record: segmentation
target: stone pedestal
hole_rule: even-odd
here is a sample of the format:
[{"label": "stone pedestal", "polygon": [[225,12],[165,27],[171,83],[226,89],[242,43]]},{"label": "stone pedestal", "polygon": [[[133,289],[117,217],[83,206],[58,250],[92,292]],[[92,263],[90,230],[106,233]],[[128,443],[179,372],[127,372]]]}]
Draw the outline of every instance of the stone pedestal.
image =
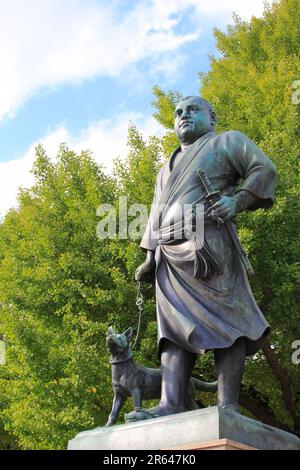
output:
[{"label": "stone pedestal", "polygon": [[249,418],[234,411],[215,406],[199,410],[192,411],[169,416],[109,427],[100,427],[92,430],[79,433],[74,439],[69,441],[68,450],[75,450],[171,450],[207,450],[211,449],[220,450],[232,449],[241,450],[257,449],[272,450],[300,450],[300,439],[294,435]]}]

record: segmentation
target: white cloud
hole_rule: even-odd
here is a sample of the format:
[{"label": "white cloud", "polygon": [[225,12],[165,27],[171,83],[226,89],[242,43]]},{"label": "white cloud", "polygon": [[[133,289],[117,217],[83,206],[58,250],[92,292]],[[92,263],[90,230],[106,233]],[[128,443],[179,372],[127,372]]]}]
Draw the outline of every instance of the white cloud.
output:
[{"label": "white cloud", "polygon": [[262,14],[263,0],[242,1],[238,0],[170,0],[141,0],[137,2],[128,2],[129,7],[119,15],[118,11],[123,2],[119,0],[108,2],[89,0],[0,0],[0,121],[6,116],[12,116],[21,105],[42,87],[53,87],[64,83],[75,82],[101,75],[116,76],[127,73],[128,68],[145,59],[166,62],[169,53],[176,51],[183,45],[196,40],[201,32],[201,28],[192,28],[187,32],[181,32],[180,26],[183,21],[188,30],[189,19],[193,18],[193,24],[203,24],[203,15],[213,17],[214,24],[218,25],[220,18],[234,10],[245,17]]},{"label": "white cloud", "polygon": [[[264,8],[264,4],[265,0],[215,0],[211,1],[205,0],[191,0],[194,5],[197,9],[199,13],[202,13],[209,16],[218,15],[224,15],[229,18],[234,11],[243,18],[241,19],[249,20],[253,16],[261,16],[263,12]],[[216,17],[216,23],[218,20]]]},{"label": "white cloud", "polygon": [[91,151],[95,160],[105,166],[107,172],[112,171],[113,159],[119,156],[122,158],[126,155],[128,150],[126,145],[129,122],[134,123],[145,139],[152,135],[162,135],[164,129],[151,117],[144,118],[142,114],[138,113],[123,113],[116,120],[111,118],[101,120],[91,125],[80,133],[76,138],[69,136],[68,143],[70,147],[79,153],[82,149]]},{"label": "white cloud", "polygon": [[32,185],[34,181],[33,176],[30,172],[34,161],[35,148],[38,143],[42,144],[46,151],[48,156],[54,159],[57,153],[60,143],[64,142],[73,150],[79,153],[83,150],[90,150],[93,154],[94,159],[99,163],[103,164],[107,172],[111,171],[114,158],[119,156],[124,159],[128,151],[126,145],[128,126],[130,121],[135,123],[145,139],[152,135],[161,135],[163,131],[162,127],[152,118],[144,118],[142,114],[137,113],[119,114],[118,119],[104,119],[92,124],[87,128],[82,130],[76,137],[72,135],[66,127],[62,125],[31,145],[22,158],[6,162],[0,163],[0,217],[4,216],[8,209],[17,205],[16,196],[20,186],[28,188]]},{"label": "white cloud", "polygon": [[35,147],[38,143],[42,143],[50,154],[48,155],[55,155],[57,152],[59,143],[67,141],[68,133],[64,127],[60,127],[38,142],[33,143],[30,147],[20,159],[12,160],[5,162],[0,162],[0,217],[3,217],[8,210],[12,207],[15,207],[17,203],[16,199],[19,187],[21,186],[27,188],[31,187],[34,181],[34,177],[31,173],[32,166],[34,161]]},{"label": "white cloud", "polygon": [[105,2],[98,3],[90,0],[0,0],[0,61],[1,65],[0,84],[0,120],[8,114],[13,115],[17,107],[43,86],[54,86],[69,82],[74,82],[101,75],[118,76],[130,65],[152,56],[162,55],[179,47],[184,43],[195,40],[199,32],[181,34],[176,32],[176,26],[180,18],[171,18],[172,12],[178,14],[184,7],[180,1],[171,1],[160,7],[157,2],[145,1],[139,2],[119,19],[118,14],[118,2],[113,2],[110,6]]}]

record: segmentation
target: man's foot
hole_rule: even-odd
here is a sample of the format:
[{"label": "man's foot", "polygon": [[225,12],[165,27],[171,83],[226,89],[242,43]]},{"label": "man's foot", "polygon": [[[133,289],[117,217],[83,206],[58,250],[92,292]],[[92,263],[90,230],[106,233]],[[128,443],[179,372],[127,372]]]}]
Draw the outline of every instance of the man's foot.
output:
[{"label": "man's foot", "polygon": [[179,409],[164,408],[160,406],[156,406],[156,407],[148,409],[143,409],[135,410],[129,413],[124,415],[125,422],[133,422],[147,419],[151,419],[174,414],[186,411],[187,410]]},{"label": "man's foot", "polygon": [[137,411],[135,410],[129,413],[124,415],[125,422],[132,422],[149,419],[151,419],[161,416],[148,410],[140,409],[142,410]]}]

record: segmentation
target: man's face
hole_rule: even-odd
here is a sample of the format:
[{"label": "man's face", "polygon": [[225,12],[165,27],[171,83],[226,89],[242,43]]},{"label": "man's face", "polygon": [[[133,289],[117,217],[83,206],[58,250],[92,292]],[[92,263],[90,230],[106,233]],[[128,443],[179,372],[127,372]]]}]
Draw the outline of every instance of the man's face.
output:
[{"label": "man's face", "polygon": [[175,118],[174,125],[174,129],[181,143],[190,144],[196,141],[201,136],[214,129],[211,113],[206,104],[199,97],[192,97],[178,103],[176,107],[174,116]]}]

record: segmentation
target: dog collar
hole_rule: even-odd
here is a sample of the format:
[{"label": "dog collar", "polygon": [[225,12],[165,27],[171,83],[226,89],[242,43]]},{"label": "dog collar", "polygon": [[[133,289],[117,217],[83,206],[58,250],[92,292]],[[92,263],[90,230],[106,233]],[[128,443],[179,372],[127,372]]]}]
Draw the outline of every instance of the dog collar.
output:
[{"label": "dog collar", "polygon": [[110,358],[110,364],[116,364],[120,363],[125,362],[132,358],[133,354],[132,351],[130,351],[128,356],[127,357],[123,359],[115,360],[112,358]]}]

